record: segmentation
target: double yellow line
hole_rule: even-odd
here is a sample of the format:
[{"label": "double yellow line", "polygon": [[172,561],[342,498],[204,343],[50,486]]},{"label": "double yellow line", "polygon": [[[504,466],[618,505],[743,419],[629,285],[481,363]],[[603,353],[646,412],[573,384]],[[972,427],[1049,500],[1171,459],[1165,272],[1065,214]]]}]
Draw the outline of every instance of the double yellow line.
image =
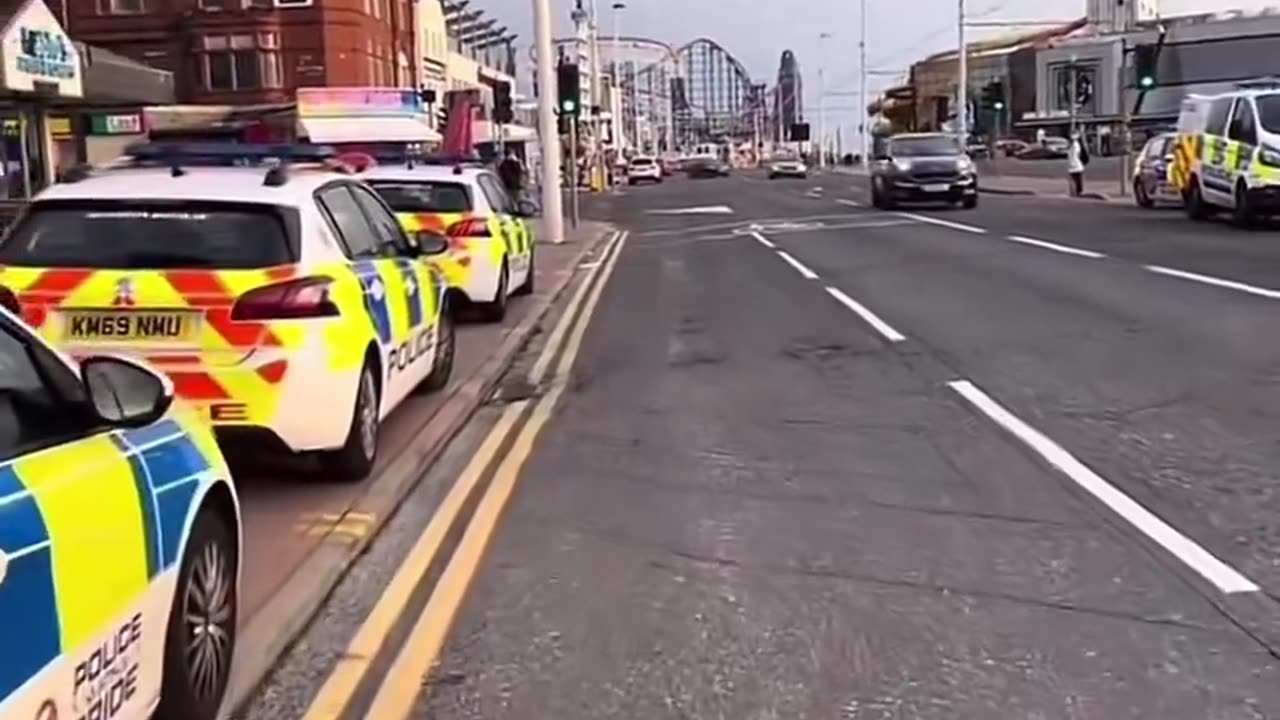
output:
[{"label": "double yellow line", "polygon": [[[508,405],[438,508],[311,703],[302,720],[337,720],[348,713],[348,707],[418,587],[443,549],[447,536],[512,433],[517,432],[479,501],[465,531],[410,632],[380,684],[364,720],[402,720],[408,717],[423,686],[423,681],[439,657],[450,630],[518,480],[520,470],[530,454],[538,434],[549,419],[563,391],[595,308],[620,254],[627,234],[623,231],[612,236],[599,262],[576,290],[530,372],[529,379],[534,386],[546,384],[549,390],[537,401],[524,400]],[[559,354],[559,363],[549,373]]]}]

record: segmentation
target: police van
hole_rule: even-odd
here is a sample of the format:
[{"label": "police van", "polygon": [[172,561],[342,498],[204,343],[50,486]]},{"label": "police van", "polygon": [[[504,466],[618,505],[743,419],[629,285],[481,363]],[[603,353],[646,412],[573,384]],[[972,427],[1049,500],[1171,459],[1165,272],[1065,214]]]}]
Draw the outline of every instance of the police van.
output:
[{"label": "police van", "polygon": [[1196,220],[1204,219],[1219,211],[1229,211],[1236,223],[1247,227],[1259,216],[1280,214],[1280,78],[1265,78],[1239,83],[1234,91],[1215,95],[1193,95],[1184,99],[1180,113],[1173,161],[1169,167],[1169,182],[1180,194],[1188,216]]}]

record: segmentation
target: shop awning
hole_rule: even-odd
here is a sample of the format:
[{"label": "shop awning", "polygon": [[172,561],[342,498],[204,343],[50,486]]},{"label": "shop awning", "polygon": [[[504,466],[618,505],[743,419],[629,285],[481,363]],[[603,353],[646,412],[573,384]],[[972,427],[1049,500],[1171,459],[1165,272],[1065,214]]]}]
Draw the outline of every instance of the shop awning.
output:
[{"label": "shop awning", "polygon": [[336,144],[345,143],[394,142],[417,143],[440,143],[442,135],[430,127],[424,115],[422,119],[411,117],[330,117],[302,119],[298,121],[298,134],[317,144],[332,143]]}]

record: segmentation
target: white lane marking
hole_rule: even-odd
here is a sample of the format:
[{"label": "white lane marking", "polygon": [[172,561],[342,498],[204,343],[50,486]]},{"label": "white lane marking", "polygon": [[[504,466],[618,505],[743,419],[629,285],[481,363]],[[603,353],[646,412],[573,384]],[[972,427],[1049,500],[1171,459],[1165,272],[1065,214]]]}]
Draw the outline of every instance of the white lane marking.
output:
[{"label": "white lane marking", "polygon": [[852,207],[861,207],[860,203],[856,201],[848,199],[840,198],[836,198],[835,202]]},{"label": "white lane marking", "polygon": [[986,234],[988,230],[981,228],[972,226],[940,219],[920,214],[905,212],[898,212],[897,215],[921,222],[927,223],[962,231],[977,234]]},{"label": "white lane marking", "polygon": [[867,308],[836,287],[826,286],[826,291],[839,302],[858,315],[886,339],[891,342],[901,342],[906,340],[905,336],[884,321]]},{"label": "white lane marking", "polygon": [[1217,287],[1234,290],[1270,299],[1280,299],[1280,290],[1269,289],[1250,285],[1236,281],[1217,278],[1161,266],[1151,265],[1145,265],[1145,269],[1155,273],[1197,282]]},{"label": "white lane marking", "polygon": [[1014,235],[1010,235],[1006,238],[1011,241],[1066,254],[1095,259],[1106,258],[1104,254],[1093,251],[1067,246],[1023,236]]},{"label": "white lane marking", "polygon": [[1152,540],[1164,548],[1225,594],[1256,592],[1260,587],[1197,544],[1112,485],[1052,440],[1018,418],[968,380],[959,380],[948,383],[951,388],[992,420],[1021,441],[1083,489],[1087,491]]},{"label": "white lane marking", "polygon": [[733,214],[733,208],[723,205],[707,206],[661,209],[648,210],[648,214],[673,215],[700,214]]},{"label": "white lane marking", "polygon": [[777,250],[778,257],[780,257],[794,268],[803,276],[807,279],[817,279],[818,275],[785,251]]},{"label": "white lane marking", "polygon": [[753,237],[760,243],[766,247],[771,249],[776,248],[775,244],[759,232],[752,231],[749,234]]}]

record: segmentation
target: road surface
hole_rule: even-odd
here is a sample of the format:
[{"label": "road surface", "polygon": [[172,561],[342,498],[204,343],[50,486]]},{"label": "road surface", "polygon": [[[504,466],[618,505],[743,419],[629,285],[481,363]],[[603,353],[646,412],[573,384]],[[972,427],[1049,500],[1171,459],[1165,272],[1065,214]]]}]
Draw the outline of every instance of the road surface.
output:
[{"label": "road surface", "polygon": [[[543,333],[498,398],[421,485],[247,710],[244,718],[432,718],[436,720],[575,718],[1243,719],[1280,717],[1280,487],[1275,480],[1280,461],[1280,339],[1275,332],[1280,236],[1188,221],[1178,213],[1057,199],[984,197],[976,211],[922,209],[890,214],[865,208],[866,191],[850,176],[771,182],[745,172],[726,180],[676,181],[589,200],[587,213],[626,228],[582,292],[560,310],[569,331]],[[480,486],[429,563],[420,549],[453,490],[466,480]]]}]

